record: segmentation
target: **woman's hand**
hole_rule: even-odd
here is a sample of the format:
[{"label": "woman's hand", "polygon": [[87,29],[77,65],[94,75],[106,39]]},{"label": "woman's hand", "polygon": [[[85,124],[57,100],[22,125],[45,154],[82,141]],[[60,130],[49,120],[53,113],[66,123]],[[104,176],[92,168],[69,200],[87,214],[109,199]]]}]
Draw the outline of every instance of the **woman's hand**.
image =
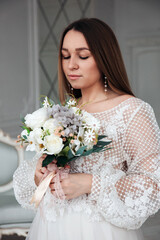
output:
[{"label": "woman's hand", "polygon": [[47,155],[44,155],[40,158],[39,159],[37,163],[35,174],[35,184],[38,186],[43,177],[43,176],[47,169],[46,167],[42,167],[42,163],[44,159],[45,159]]},{"label": "woman's hand", "polygon": [[[76,173],[74,174],[68,174],[68,177],[63,179],[60,179],[61,186],[66,198],[65,199],[69,200],[77,197],[84,194],[88,194],[91,193],[92,179],[92,175],[90,174],[80,173]],[[55,190],[55,181],[53,177],[50,184],[51,191],[56,197]]]}]

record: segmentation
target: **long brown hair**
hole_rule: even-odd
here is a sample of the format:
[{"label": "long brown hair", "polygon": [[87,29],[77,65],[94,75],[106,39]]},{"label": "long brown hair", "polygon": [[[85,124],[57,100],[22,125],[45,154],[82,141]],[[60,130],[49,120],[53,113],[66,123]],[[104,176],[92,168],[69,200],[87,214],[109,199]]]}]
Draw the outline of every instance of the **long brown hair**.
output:
[{"label": "long brown hair", "polygon": [[[109,87],[112,86],[116,89],[120,91],[134,96],[130,86],[126,71],[118,42],[113,32],[109,26],[101,20],[94,18],[85,18],[76,21],[72,23],[63,31],[60,43],[59,52],[58,78],[59,80],[59,91],[60,101],[63,103],[66,97],[66,93],[71,93],[71,90],[68,84],[68,82],[64,74],[62,67],[62,56],[61,51],[63,43],[64,38],[68,31],[73,30],[80,32],[83,34],[91,52],[96,62],[97,66],[101,73],[107,77],[109,83]],[[74,96],[77,98],[81,97],[81,89],[74,89],[73,92]]]}]

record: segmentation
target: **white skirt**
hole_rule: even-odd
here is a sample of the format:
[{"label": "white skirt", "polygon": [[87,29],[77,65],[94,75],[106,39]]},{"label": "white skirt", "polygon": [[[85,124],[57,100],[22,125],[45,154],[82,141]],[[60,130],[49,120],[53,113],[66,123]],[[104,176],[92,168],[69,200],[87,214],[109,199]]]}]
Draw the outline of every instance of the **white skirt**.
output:
[{"label": "white skirt", "polygon": [[122,229],[111,224],[107,222],[90,222],[87,215],[81,212],[77,212],[69,214],[66,213],[62,216],[57,217],[56,222],[46,221],[42,216],[39,211],[38,211],[32,224],[26,240],[98,240],[143,240],[143,238],[141,230],[128,230]]}]

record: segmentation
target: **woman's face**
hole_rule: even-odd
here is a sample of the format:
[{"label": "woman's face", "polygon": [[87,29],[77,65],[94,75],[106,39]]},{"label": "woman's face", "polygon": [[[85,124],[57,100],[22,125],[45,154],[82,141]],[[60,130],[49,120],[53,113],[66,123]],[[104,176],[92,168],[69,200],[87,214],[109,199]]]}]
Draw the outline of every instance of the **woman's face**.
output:
[{"label": "woman's face", "polygon": [[62,67],[65,75],[68,81],[71,85],[74,88],[83,90],[91,87],[95,87],[100,84],[102,85],[101,76],[100,72],[94,59],[91,52],[90,51],[86,41],[82,33],[74,30],[71,30],[65,35],[62,47]]}]

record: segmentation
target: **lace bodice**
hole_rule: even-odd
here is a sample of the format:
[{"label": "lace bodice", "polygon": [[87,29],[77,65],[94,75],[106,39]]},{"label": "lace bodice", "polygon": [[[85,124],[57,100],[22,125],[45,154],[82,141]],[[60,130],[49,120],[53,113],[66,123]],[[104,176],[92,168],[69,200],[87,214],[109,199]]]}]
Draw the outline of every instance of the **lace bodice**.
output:
[{"label": "lace bodice", "polygon": [[[88,173],[93,175],[91,194],[81,196],[75,199],[62,201],[56,198],[51,194],[49,188],[40,205],[44,215],[48,221],[56,221],[56,216],[66,211],[85,211],[90,217],[90,221],[107,221],[122,228],[133,229],[139,228],[149,216],[157,212],[160,207],[160,131],[158,127],[152,107],[147,103],[137,98],[132,97],[119,104],[118,106],[100,113],[92,113],[95,117],[99,119],[101,124],[101,129],[99,134],[105,134],[112,142],[109,146],[111,149],[101,153],[95,153],[83,158],[82,157],[71,163],[71,173],[79,172],[84,173]],[[20,204],[24,207],[31,208],[30,200],[36,188],[34,181],[34,174],[36,165],[39,155],[32,160],[28,161],[24,161],[14,174],[14,185],[15,195]]]}]

